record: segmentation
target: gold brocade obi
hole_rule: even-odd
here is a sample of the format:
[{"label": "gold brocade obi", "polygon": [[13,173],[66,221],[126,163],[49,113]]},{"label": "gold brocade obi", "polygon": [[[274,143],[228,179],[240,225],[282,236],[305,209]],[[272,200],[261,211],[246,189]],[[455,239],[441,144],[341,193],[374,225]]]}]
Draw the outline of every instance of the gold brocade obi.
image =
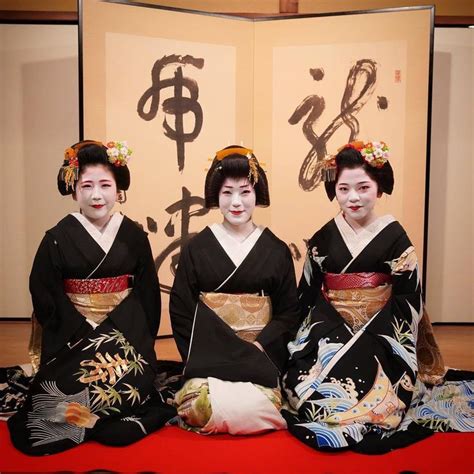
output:
[{"label": "gold brocade obi", "polygon": [[108,314],[130,294],[133,278],[129,275],[120,275],[122,276],[97,279],[68,279],[64,280],[64,288],[67,295],[79,313],[80,313],[86,318],[98,324],[105,320]]},{"label": "gold brocade obi", "polygon": [[254,342],[261,331],[270,321],[272,315],[271,300],[269,296],[261,296],[254,294],[234,294],[207,292],[200,295],[201,301],[212,310],[225,322],[233,329],[238,337],[249,342]]},{"label": "gold brocade obi", "polygon": [[368,273],[325,274],[324,283],[324,293],[327,299],[334,307],[354,331],[358,331],[362,327],[379,311],[383,308],[392,295],[391,279],[389,275],[381,273]]},{"label": "gold brocade obi", "polygon": [[[98,324],[105,320],[110,312],[127,297],[130,292],[133,281],[133,277],[129,275],[124,275],[116,277],[97,279],[65,279],[63,282],[65,292],[79,313],[88,319]],[[42,332],[41,326],[38,322],[34,313],[32,314],[32,329],[29,344],[29,354],[34,374],[38,371],[40,365]]]},{"label": "gold brocade obi", "polygon": [[[333,274],[327,273],[324,279],[324,294],[326,298],[354,331],[358,331],[379,311],[383,308],[392,295],[391,279],[389,275],[381,273],[363,273]],[[418,325],[418,335],[416,345],[416,349],[418,365],[418,376],[424,383],[437,384],[442,382],[445,372],[443,357],[436,341],[428,314],[423,306],[423,313]]]}]

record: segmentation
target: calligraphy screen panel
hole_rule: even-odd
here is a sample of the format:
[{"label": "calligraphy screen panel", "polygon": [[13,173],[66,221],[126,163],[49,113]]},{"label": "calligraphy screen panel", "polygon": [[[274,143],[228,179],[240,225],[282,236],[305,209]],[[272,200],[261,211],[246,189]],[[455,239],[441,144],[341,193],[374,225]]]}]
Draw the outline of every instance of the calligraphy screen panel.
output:
[{"label": "calligraphy screen panel", "polygon": [[216,212],[204,210],[203,193],[206,170],[216,150],[233,143],[253,143],[252,109],[253,89],[253,24],[249,21],[237,21],[231,18],[93,1],[82,2],[84,137],[102,140],[127,140],[133,151],[130,167],[132,179],[126,202],[120,210],[141,224],[149,236],[162,289],[163,311],[160,334],[170,334],[168,311],[168,298],[181,248],[193,235],[218,218]]},{"label": "calligraphy screen panel", "polygon": [[[313,143],[307,140],[324,135],[323,130],[335,128],[314,150],[316,161],[349,140],[351,129],[354,138],[384,140],[391,146],[396,183],[394,195],[380,199],[379,211],[393,213],[407,229],[416,247],[422,250],[424,234],[424,209],[430,51],[432,9],[410,9],[360,14],[261,19],[254,21],[239,18],[92,1],[84,2],[81,14],[83,38],[84,137],[100,139],[127,139],[135,152],[131,162],[132,186],[122,210],[148,230],[164,297],[161,334],[169,334],[168,296],[180,250],[189,239],[206,225],[219,219],[218,213],[203,208],[203,186],[206,170],[215,151],[231,143],[242,144],[254,149],[257,156],[266,165],[271,191],[271,208],[257,211],[255,222],[271,227],[294,251],[297,274],[301,273],[305,240],[337,212],[337,204],[329,202],[311,172]],[[301,127],[310,118],[294,112],[305,99],[311,104],[324,102],[324,108],[312,110],[317,117],[310,125],[313,131],[305,136]]]},{"label": "calligraphy screen panel", "polygon": [[[328,200],[316,166],[326,154],[334,154],[340,146],[353,139],[385,141],[390,147],[396,186],[391,196],[383,195],[375,208],[379,214],[392,213],[408,231],[422,261],[424,245],[424,226],[430,68],[430,47],[432,35],[432,7],[361,13],[303,17],[281,21],[264,21],[256,23],[255,42],[255,147],[271,157],[272,206],[270,219],[273,231],[292,246],[295,257],[305,253],[305,241],[338,212],[337,203]],[[299,274],[303,258],[295,262]]]}]

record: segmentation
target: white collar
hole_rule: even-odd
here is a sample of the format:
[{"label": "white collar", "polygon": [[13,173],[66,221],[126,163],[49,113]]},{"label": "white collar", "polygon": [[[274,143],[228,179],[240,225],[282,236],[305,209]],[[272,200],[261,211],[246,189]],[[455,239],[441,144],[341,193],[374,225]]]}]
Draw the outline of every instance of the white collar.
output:
[{"label": "white collar", "polygon": [[339,231],[344,241],[354,260],[361,252],[386,226],[395,221],[395,218],[391,215],[386,215],[378,217],[377,219],[366,227],[361,229],[356,233],[344,218],[341,211],[335,218],[334,220]]},{"label": "white collar", "polygon": [[75,217],[83,226],[85,229],[106,254],[108,253],[114,241],[124,217],[121,213],[114,213],[102,233],[83,215],[78,212],[75,212],[70,214]]},{"label": "white collar", "polygon": [[228,256],[237,267],[242,263],[252,249],[264,230],[264,227],[257,226],[246,238],[244,241],[240,242],[227,232],[222,224],[215,223],[208,226]]}]

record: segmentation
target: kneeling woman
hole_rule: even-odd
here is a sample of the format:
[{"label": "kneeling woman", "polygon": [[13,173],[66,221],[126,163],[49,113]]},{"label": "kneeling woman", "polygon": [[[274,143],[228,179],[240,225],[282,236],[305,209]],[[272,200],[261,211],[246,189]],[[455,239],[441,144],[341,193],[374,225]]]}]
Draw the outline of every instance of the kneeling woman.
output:
[{"label": "kneeling woman", "polygon": [[131,153],[125,143],[108,143],[106,147],[101,142],[83,141],[67,149],[64,164],[58,175],[58,188],[62,195],[72,194],[81,211],[68,215],[46,233],[36,254],[30,278],[34,315],[39,324],[41,345],[39,370],[34,378],[24,405],[8,422],[12,441],[19,450],[31,455],[41,455],[59,452],[91,439],[110,445],[124,445],[136,441],[164,424],[174,411],[158,399],[153,385],[157,363],[154,351],[154,340],[159,326],[161,305],[158,281],[147,236],[134,222],[121,214],[112,212],[119,191],[127,190],[131,181],[126,161]]},{"label": "kneeling woman", "polygon": [[[291,357],[284,384],[294,411],[287,416],[289,430],[305,443],[317,449],[351,448],[363,452],[379,453],[411,443],[430,434],[433,427],[448,431],[467,431],[473,428],[471,410],[473,386],[461,381],[432,387],[427,386],[442,382],[445,369],[422,303],[422,292],[415,251],[403,227],[391,215],[377,216],[373,207],[382,193],[391,194],[394,182],[392,169],[387,159],[388,149],[384,143],[367,143],[355,142],[345,146],[335,157],[329,157],[323,170],[328,197],[337,199],[341,212],[318,231],[308,242],[308,254],[299,288],[300,304],[307,315],[295,339],[289,346]],[[460,378],[460,374],[448,373],[447,377]]]},{"label": "kneeling woman", "polygon": [[183,427],[204,433],[227,432],[233,434],[246,434],[287,427],[279,412],[282,400],[278,380],[287,358],[286,345],[299,322],[293,261],[288,247],[268,229],[256,226],[252,218],[255,206],[269,206],[268,184],[265,174],[252,151],[241,147],[233,146],[217,152],[206,178],[205,191],[206,208],[219,208],[223,215],[223,223],[208,226],[194,238],[182,252],[170,300],[170,313],[174,336],[185,365],[183,387],[176,395],[175,400]]}]

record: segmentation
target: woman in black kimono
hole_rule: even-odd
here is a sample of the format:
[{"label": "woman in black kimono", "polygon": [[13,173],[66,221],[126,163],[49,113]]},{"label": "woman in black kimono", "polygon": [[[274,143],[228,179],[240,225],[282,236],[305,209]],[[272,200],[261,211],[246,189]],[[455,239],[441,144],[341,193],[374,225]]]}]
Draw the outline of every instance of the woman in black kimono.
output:
[{"label": "woman in black kimono", "polygon": [[[305,317],[296,337],[289,345],[290,361],[283,383],[292,409],[285,414],[289,430],[303,442],[316,449],[330,450],[348,448],[367,453],[379,453],[409,444],[430,434],[432,429],[468,431],[473,429],[472,404],[473,382],[462,381],[439,385],[445,373],[443,362],[422,303],[420,278],[414,248],[402,226],[390,215],[378,217],[374,211],[376,200],[384,193],[391,194],[394,182],[392,169],[388,161],[388,148],[384,142],[354,142],[343,147],[338,154],[325,160],[322,173],[328,197],[337,200],[342,212],[317,232],[308,242],[308,254],[299,288],[300,303]],[[457,375],[450,371],[446,378]]]},{"label": "woman in black kimono", "polygon": [[157,364],[153,345],[160,321],[161,300],[158,281],[147,235],[130,219],[112,210],[120,192],[125,192],[131,184],[127,161],[131,151],[124,142],[109,142],[106,147],[101,142],[83,141],[66,150],[64,163],[58,175],[58,187],[61,194],[72,195],[81,210],[67,216],[45,234],[36,255],[30,277],[30,284],[36,325],[36,339],[40,341],[40,351],[36,351],[39,368],[31,384],[25,404],[7,421],[12,441],[19,450],[31,455],[45,455],[59,452],[91,439],[110,445],[123,445],[131,443],[162,426],[173,414],[173,409],[162,403],[153,386]]},{"label": "woman in black kimono", "polygon": [[217,152],[206,178],[205,191],[206,208],[219,208],[223,215],[223,223],[210,225],[192,239],[181,255],[170,299],[170,311],[173,333],[180,353],[185,363],[183,388],[176,394],[175,400],[183,427],[203,433],[227,432],[233,434],[245,434],[285,428],[286,424],[279,412],[281,405],[279,377],[288,356],[286,346],[298,324],[298,312],[293,261],[288,247],[268,229],[255,225],[252,216],[255,206],[268,206],[270,201],[266,176],[252,151],[242,147],[232,146]]}]

